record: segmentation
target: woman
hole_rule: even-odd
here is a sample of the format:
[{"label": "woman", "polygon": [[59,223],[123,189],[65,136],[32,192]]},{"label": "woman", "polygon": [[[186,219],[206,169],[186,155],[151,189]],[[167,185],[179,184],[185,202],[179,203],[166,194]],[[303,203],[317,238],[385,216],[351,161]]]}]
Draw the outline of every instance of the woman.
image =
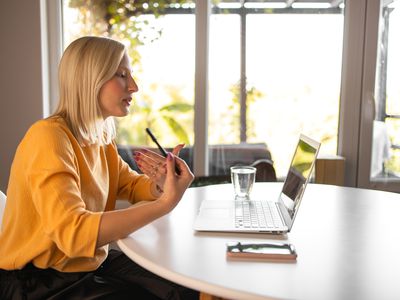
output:
[{"label": "woman", "polygon": [[[125,48],[121,43],[107,38],[93,37],[83,37],[71,43],[64,53],[59,68],[60,101],[57,110],[51,117],[37,122],[29,129],[17,149],[11,170],[7,194],[7,200],[0,238],[0,299],[121,299],[126,295],[130,299],[187,299],[198,296],[195,292],[162,279],[139,267],[121,252],[113,250],[108,251],[108,244],[123,237],[171,211],[178,203],[194,177],[185,162],[176,156],[184,145],[179,145],[165,158],[151,151],[143,151],[134,156],[144,174],[137,174],[119,157],[114,139],[115,135],[113,117],[127,116],[132,100],[132,94],[139,90],[131,74],[129,59]],[[133,203],[144,202],[123,210],[113,211],[116,199],[126,199]],[[175,173],[175,165],[180,170],[180,174]]]}]

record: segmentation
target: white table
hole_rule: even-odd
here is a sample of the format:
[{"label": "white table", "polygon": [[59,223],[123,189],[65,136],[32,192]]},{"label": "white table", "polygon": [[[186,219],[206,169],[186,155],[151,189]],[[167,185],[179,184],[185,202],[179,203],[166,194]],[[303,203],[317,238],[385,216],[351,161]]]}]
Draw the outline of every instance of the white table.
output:
[{"label": "white table", "polygon": [[[193,231],[192,226],[200,204],[203,199],[219,199],[229,197],[232,193],[232,187],[228,184],[189,189],[174,211],[117,242],[119,247],[133,260],[147,269],[163,277],[189,287],[214,295],[230,299],[267,299],[271,298],[290,299],[400,299],[400,194],[369,190],[314,184],[308,186],[292,230],[288,235],[283,237],[295,245],[298,253],[297,263],[282,263],[231,261],[225,258],[225,244],[229,241],[256,241],[277,240],[274,236],[264,234],[210,233]],[[277,197],[282,183],[257,183],[253,191],[255,196]]]}]

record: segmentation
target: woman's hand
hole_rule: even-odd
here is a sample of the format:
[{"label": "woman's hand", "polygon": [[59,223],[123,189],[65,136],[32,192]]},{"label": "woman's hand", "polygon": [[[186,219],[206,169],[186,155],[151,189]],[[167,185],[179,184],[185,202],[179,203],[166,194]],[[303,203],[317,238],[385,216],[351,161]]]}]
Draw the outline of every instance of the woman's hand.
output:
[{"label": "woman's hand", "polygon": [[[155,183],[155,187],[157,187],[158,195],[159,195],[163,192],[163,188],[166,178],[166,158],[152,151],[145,149],[136,152],[134,156],[135,161],[138,166],[142,172],[148,176]],[[180,151],[184,146],[184,144],[179,144],[171,151],[175,156],[179,155]]]},{"label": "woman's hand", "polygon": [[[178,204],[187,188],[189,187],[195,177],[185,162],[180,158],[175,156],[169,152],[166,160],[166,176],[163,188],[164,192],[158,200],[166,210],[166,213],[170,211]],[[180,171],[180,175],[175,172],[175,166],[177,166]]]},{"label": "woman's hand", "polygon": [[[126,209],[117,210],[104,212],[102,215],[100,225],[97,241],[97,247],[105,245],[112,241],[125,237],[130,233],[142,227],[156,219],[168,213],[178,204],[187,188],[189,187],[194,178],[194,176],[187,165],[183,160],[169,152],[167,158],[159,157],[153,152],[150,154],[146,152],[139,155],[140,156],[146,154],[146,158],[136,160],[142,164],[143,170],[150,171],[153,166],[149,163],[163,162],[165,173],[163,176],[163,187],[164,192],[154,201],[147,202],[140,205],[134,205]],[[175,172],[175,164],[180,171],[180,175]],[[174,149],[180,150],[182,146]],[[149,160],[150,156],[154,161]]]}]

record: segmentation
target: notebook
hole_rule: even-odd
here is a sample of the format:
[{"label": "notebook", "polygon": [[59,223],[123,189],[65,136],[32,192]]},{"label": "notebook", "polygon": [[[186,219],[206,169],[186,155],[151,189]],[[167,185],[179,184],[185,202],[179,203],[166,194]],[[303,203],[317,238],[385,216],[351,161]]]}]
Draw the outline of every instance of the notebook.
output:
[{"label": "notebook", "polygon": [[277,199],[273,200],[264,199],[236,200],[233,199],[233,188],[232,190],[232,199],[221,199],[205,200],[201,203],[199,211],[194,224],[194,230],[199,231],[240,232],[256,232],[278,234],[288,233],[292,227],[307,185],[309,181],[320,146],[320,143],[301,133],[295,149],[285,181]]}]

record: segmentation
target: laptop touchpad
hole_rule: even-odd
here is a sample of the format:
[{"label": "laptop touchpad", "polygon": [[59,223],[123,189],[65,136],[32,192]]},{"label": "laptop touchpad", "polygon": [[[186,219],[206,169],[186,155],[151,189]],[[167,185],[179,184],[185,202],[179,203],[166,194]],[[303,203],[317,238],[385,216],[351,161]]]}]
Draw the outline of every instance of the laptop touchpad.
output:
[{"label": "laptop touchpad", "polygon": [[209,218],[228,218],[229,216],[229,209],[223,208],[206,208],[201,211],[201,213],[202,217]]}]

